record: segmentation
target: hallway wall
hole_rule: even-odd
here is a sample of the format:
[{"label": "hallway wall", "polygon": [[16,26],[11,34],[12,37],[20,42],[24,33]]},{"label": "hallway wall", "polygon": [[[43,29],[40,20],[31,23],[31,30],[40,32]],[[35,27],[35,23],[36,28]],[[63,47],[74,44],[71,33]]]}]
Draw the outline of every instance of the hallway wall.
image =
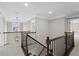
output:
[{"label": "hallway wall", "polygon": [[26,21],[28,22],[24,22],[23,25],[23,30],[26,31],[30,31],[30,25],[31,27],[30,22],[31,21]]},{"label": "hallway wall", "polygon": [[36,30],[35,21],[35,17],[33,17],[33,18],[23,23],[23,29],[24,31],[28,31],[35,32],[36,31],[35,28]]},{"label": "hallway wall", "polygon": [[49,29],[49,34],[51,39],[57,37],[64,35],[64,32],[68,31],[68,25],[67,24],[68,22],[66,17],[62,17],[52,20],[49,21],[49,27],[48,25]]},{"label": "hallway wall", "polygon": [[45,45],[46,43],[46,38],[48,35],[48,20],[41,18],[37,17],[35,18],[36,20],[36,39],[40,42]]},{"label": "hallway wall", "polygon": [[64,35],[64,32],[68,31],[68,19],[65,17],[61,17],[54,19],[50,19],[52,20],[48,19],[50,20],[44,18],[38,17],[34,17],[28,21],[23,23],[23,30],[26,31],[31,31],[31,21],[34,20],[35,20],[35,25],[36,29],[35,27],[36,34],[35,38],[37,38],[35,39],[44,44],[46,44],[46,37],[49,36],[50,38],[50,39]]},{"label": "hallway wall", "polygon": [[3,32],[5,31],[6,27],[5,28],[6,23],[5,19],[2,14],[1,12],[0,15],[0,46],[3,46],[5,42],[5,40]]}]

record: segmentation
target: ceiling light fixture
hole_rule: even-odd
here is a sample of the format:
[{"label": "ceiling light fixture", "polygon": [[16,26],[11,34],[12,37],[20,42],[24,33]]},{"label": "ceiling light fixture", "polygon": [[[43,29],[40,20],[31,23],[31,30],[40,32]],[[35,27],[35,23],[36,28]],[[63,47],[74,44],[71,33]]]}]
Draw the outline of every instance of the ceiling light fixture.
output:
[{"label": "ceiling light fixture", "polygon": [[52,14],[52,11],[47,12],[50,14]]},{"label": "ceiling light fixture", "polygon": [[23,4],[27,7],[28,5],[28,3]]}]

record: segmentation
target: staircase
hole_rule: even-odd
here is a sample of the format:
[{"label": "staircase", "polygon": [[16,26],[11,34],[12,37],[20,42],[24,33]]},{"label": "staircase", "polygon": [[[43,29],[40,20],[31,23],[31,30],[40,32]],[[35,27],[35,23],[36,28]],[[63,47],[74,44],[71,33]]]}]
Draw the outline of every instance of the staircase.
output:
[{"label": "staircase", "polygon": [[69,55],[72,50],[74,46],[74,32],[65,32],[65,35],[55,38],[51,39],[48,37],[47,36],[46,43],[47,46],[45,46],[41,43],[37,41],[37,40],[27,33],[22,32],[21,35],[22,36],[21,39],[22,37],[21,43],[21,47],[26,57],[27,56],[65,56]]},{"label": "staircase", "polygon": [[21,46],[23,50],[25,55],[28,56],[32,56],[30,55],[35,56],[39,56],[46,55],[46,52],[47,48],[46,50],[47,47],[42,44],[29,35],[27,34],[22,33],[25,34],[21,37],[25,39],[22,40],[22,45]]}]

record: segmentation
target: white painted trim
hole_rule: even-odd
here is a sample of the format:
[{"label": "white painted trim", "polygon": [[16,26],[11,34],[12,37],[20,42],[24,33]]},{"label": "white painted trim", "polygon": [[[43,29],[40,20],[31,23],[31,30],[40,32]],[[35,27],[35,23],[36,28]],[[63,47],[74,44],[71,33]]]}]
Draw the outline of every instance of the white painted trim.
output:
[{"label": "white painted trim", "polygon": [[42,16],[33,15],[35,16],[33,16],[29,18],[28,17],[28,21],[32,19],[37,17],[40,18],[44,19],[49,21],[57,19],[62,17],[67,18],[69,16],[63,15],[57,16],[53,18],[49,19],[51,18],[40,17]]},{"label": "white painted trim", "polygon": [[[38,17],[49,21],[52,20],[57,19],[63,17],[69,17],[65,15],[63,15],[57,16],[53,18],[47,18],[40,16],[34,15],[32,16],[26,19],[28,20],[25,21],[21,23],[24,23],[31,20],[32,19]],[[1,7],[0,10],[0,11],[3,16],[4,17],[6,21],[11,22],[11,21],[6,20],[7,18],[5,14],[2,9]]]}]

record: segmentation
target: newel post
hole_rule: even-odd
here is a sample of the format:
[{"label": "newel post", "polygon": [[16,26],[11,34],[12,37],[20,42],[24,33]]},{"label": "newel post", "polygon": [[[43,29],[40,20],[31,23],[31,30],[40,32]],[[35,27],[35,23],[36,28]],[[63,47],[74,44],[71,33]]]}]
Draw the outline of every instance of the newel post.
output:
[{"label": "newel post", "polygon": [[73,32],[73,47],[74,45],[74,30]]},{"label": "newel post", "polygon": [[49,38],[48,36],[46,40],[47,48],[47,56],[49,56]]},{"label": "newel post", "polygon": [[65,32],[65,47],[66,45],[65,50],[65,55],[67,55],[67,32]]},{"label": "newel post", "polygon": [[28,51],[28,43],[27,45],[28,41],[27,42],[28,36],[27,38],[28,34],[27,32],[26,35],[26,56],[29,56]]}]

